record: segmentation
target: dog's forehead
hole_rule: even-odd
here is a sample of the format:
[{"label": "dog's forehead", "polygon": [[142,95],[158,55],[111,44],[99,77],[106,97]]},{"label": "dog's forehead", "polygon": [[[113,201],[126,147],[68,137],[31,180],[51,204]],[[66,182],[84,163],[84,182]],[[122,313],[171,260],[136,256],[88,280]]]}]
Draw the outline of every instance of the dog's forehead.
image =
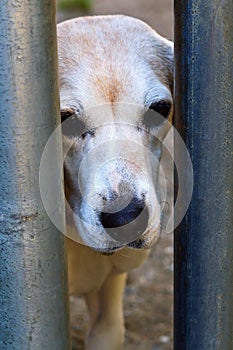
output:
[{"label": "dog's forehead", "polygon": [[96,16],[69,20],[58,25],[59,72],[60,78],[61,102],[65,104],[68,98],[70,104],[75,104],[77,95],[84,105],[89,106],[92,100],[95,104],[123,102],[129,102],[142,105],[146,89],[157,89],[157,94],[166,90],[168,83],[165,70],[166,70],[163,51],[170,45],[170,42],[160,36],[142,21],[126,16]]},{"label": "dog's forehead", "polygon": [[[170,42],[161,36],[145,23],[140,20],[131,17],[118,15],[114,16],[99,16],[75,18],[58,24],[58,37],[60,49],[62,54],[68,53],[68,55],[74,53],[78,56],[73,57],[76,61],[84,55],[91,55],[94,47],[98,56],[104,51],[106,55],[114,50],[133,52],[136,54],[143,54],[144,50],[148,54],[156,49],[157,45],[159,49],[162,45],[166,45]],[[81,51],[77,51],[77,48],[81,48]]]}]

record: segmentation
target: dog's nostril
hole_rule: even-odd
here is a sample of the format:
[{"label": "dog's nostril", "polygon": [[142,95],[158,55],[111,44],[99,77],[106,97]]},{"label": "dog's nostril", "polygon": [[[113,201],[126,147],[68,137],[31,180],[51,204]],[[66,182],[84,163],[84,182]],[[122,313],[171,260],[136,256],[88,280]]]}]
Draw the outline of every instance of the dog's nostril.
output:
[{"label": "dog's nostril", "polygon": [[107,202],[107,196],[100,194],[99,195],[104,202]]},{"label": "dog's nostril", "polygon": [[123,226],[128,224],[135,220],[141,213],[143,210],[145,206],[145,204],[143,200],[139,200],[135,198],[133,198],[129,204],[124,208],[121,210],[117,212],[110,213],[106,212],[101,212],[100,215],[100,220],[104,228],[115,228]]}]

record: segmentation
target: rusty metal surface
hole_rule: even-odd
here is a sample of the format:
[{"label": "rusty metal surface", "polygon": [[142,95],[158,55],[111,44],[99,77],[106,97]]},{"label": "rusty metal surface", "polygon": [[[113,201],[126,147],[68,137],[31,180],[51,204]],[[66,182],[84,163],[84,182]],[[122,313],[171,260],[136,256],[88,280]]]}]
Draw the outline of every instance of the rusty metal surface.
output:
[{"label": "rusty metal surface", "polygon": [[[175,284],[175,350],[228,350],[233,349],[233,175],[233,37],[233,2],[229,0],[224,1],[216,0],[179,1],[175,0],[175,42],[176,76],[175,82],[176,92],[176,109],[175,126],[180,130],[190,153],[194,169],[194,191],[190,207],[185,218],[175,234],[176,261]],[[177,158],[179,152],[175,150]]]},{"label": "rusty metal surface", "polygon": [[[39,167],[41,155],[47,140],[58,122],[59,112],[57,73],[55,7],[55,1],[12,1],[2,0],[0,8],[0,164],[0,327],[0,350],[24,349],[43,350],[62,350],[69,349],[68,325],[68,303],[66,283],[66,264],[64,252],[64,238],[52,225],[46,214],[41,201],[39,187]],[[60,158],[59,151],[52,157],[50,177],[56,172],[56,159]],[[58,198],[55,192],[53,200],[55,204]]]}]

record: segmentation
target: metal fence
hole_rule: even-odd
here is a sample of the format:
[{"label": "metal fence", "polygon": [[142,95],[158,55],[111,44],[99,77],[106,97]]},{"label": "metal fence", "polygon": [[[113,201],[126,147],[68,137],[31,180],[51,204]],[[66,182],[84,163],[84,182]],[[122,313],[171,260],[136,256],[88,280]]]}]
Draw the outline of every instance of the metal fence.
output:
[{"label": "metal fence", "polygon": [[[175,0],[175,91],[176,109],[175,126],[180,130],[191,156],[194,172],[194,191],[190,207],[185,218],[175,234],[175,248],[176,254],[175,265],[175,349],[180,350],[233,350],[233,23],[232,19],[233,9],[233,2],[229,0],[224,1],[214,0],[181,1]],[[176,158],[179,159],[179,150],[175,148]]]},{"label": "metal fence", "polygon": [[[64,251],[64,238],[51,224],[42,205],[39,189],[39,163],[47,139],[57,125],[59,112],[57,75],[55,1],[2,0],[0,10],[0,192],[1,199],[0,212],[0,252],[1,256],[0,281],[0,349],[69,350],[68,321],[68,302],[66,280],[66,263]],[[233,24],[232,20],[233,2],[229,0],[176,1],[175,6],[175,88],[176,110],[175,124],[184,138],[192,159],[194,170],[194,193],[188,213],[176,233],[175,312],[175,349],[202,350],[218,349],[229,350],[233,348],[233,197],[233,161]],[[60,157],[59,152],[53,156]]]},{"label": "metal fence", "polygon": [[[0,199],[0,337],[0,350],[24,350],[28,349],[39,350],[62,350],[69,349],[68,323],[68,298],[66,284],[66,264],[64,250],[64,238],[54,227],[48,218],[42,205],[39,188],[39,166],[42,153],[47,140],[58,122],[59,114],[59,106],[57,76],[57,58],[55,1],[21,0],[2,0],[0,7]],[[58,153],[54,154],[53,169],[47,174],[49,178],[56,169],[56,159],[60,158],[58,146]]]}]

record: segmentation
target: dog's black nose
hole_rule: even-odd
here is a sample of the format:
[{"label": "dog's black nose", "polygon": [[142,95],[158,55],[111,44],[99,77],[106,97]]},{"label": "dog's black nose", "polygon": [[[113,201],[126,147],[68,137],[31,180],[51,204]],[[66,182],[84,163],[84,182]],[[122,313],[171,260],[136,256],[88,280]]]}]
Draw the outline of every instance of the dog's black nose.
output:
[{"label": "dog's black nose", "polygon": [[133,197],[129,204],[124,208],[116,212],[110,212],[112,213],[104,212],[100,212],[100,221],[103,226],[110,236],[122,243],[128,243],[138,238],[146,229],[148,222],[149,214],[147,206],[145,204],[144,200],[140,200],[134,197]]},{"label": "dog's black nose", "polygon": [[111,213],[105,212],[101,212],[100,216],[100,220],[104,228],[114,228],[122,226],[128,224],[137,218],[145,207],[145,204],[143,200],[138,200],[134,197],[129,204],[126,207],[119,211]]}]

